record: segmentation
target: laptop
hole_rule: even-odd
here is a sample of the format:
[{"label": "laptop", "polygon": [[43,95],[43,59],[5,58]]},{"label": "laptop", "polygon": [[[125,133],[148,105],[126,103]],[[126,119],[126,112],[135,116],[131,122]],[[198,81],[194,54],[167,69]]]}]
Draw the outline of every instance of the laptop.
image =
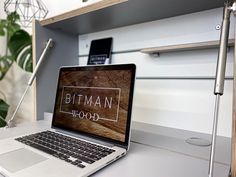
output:
[{"label": "laptop", "polygon": [[112,65],[64,67],[60,68],[54,110],[51,129],[18,137],[0,140],[0,174],[10,177],[73,177],[84,177],[92,174],[127,154],[129,149],[130,141],[131,117],[136,68],[134,64],[125,64],[121,65]]}]

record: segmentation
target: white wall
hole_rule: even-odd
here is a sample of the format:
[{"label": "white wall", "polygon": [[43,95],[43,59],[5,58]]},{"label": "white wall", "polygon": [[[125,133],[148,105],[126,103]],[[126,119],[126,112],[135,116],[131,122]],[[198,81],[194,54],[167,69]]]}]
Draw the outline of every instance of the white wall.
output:
[{"label": "white wall", "polygon": [[[215,98],[213,94],[214,80],[174,79],[157,79],[155,80],[137,80],[134,107],[134,120],[147,123],[205,133],[211,133]],[[137,49],[148,47],[163,46],[167,45],[200,42],[211,40],[218,40],[220,31],[215,29],[216,25],[221,24],[222,16],[222,8],[170,18],[132,26],[79,36],[79,55],[88,55],[90,42],[94,39],[113,36],[114,40],[114,51],[119,51]],[[155,57],[138,52],[118,54],[113,55],[113,63],[135,63],[137,66],[137,77],[168,77],[172,78],[181,77],[203,77],[214,76],[215,72],[217,57],[217,49],[211,49],[209,50],[187,51],[166,53],[160,54],[160,57]],[[231,137],[232,91],[233,81],[228,79],[225,83],[225,93],[221,100],[220,115],[218,134],[224,136]],[[226,76],[232,76],[233,72],[233,49],[231,49],[228,56]],[[233,28],[235,19],[231,19],[231,23],[230,38],[234,38]],[[86,64],[87,57],[80,57],[79,61],[81,65]]]}]

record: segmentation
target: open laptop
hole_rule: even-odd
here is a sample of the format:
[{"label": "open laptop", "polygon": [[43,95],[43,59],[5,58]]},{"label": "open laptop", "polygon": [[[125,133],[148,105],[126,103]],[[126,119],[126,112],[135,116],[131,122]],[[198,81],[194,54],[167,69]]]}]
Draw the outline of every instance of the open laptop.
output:
[{"label": "open laptop", "polygon": [[132,103],[136,68],[134,64],[126,64],[122,65],[91,66],[79,67],[63,67],[60,69],[52,124],[52,129],[45,131],[19,137],[2,140],[0,142],[0,173],[10,177],[81,177],[88,176],[125,155],[129,149]]}]

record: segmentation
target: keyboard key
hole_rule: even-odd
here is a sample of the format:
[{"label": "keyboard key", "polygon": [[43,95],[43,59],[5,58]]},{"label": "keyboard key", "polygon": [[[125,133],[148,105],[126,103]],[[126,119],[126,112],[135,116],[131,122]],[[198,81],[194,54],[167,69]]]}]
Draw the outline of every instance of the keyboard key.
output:
[{"label": "keyboard key", "polygon": [[57,152],[42,146],[39,146],[41,145],[31,143],[29,146],[33,147],[46,153],[52,155],[57,153]]},{"label": "keyboard key", "polygon": [[86,167],[85,166],[81,164],[77,164],[78,167],[82,168]]},{"label": "keyboard key", "polygon": [[88,158],[82,156],[78,156],[77,158],[82,161],[87,163],[90,164],[94,163],[95,161]]},{"label": "keyboard key", "polygon": [[81,163],[83,162],[77,159],[75,162],[80,163]]}]

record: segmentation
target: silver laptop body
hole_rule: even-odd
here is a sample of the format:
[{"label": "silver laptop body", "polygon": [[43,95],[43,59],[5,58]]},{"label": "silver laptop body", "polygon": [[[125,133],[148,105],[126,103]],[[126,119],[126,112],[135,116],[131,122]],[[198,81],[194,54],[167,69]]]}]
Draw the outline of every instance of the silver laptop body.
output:
[{"label": "silver laptop body", "polygon": [[0,174],[10,177],[72,177],[81,177],[88,176],[118,159],[126,154],[129,148],[130,140],[131,118],[135,73],[136,68],[134,64],[125,64],[123,65],[89,66],[79,67],[61,67],[59,74],[58,83],[51,129],[42,132],[32,131],[32,134],[1,140],[0,141]]}]

